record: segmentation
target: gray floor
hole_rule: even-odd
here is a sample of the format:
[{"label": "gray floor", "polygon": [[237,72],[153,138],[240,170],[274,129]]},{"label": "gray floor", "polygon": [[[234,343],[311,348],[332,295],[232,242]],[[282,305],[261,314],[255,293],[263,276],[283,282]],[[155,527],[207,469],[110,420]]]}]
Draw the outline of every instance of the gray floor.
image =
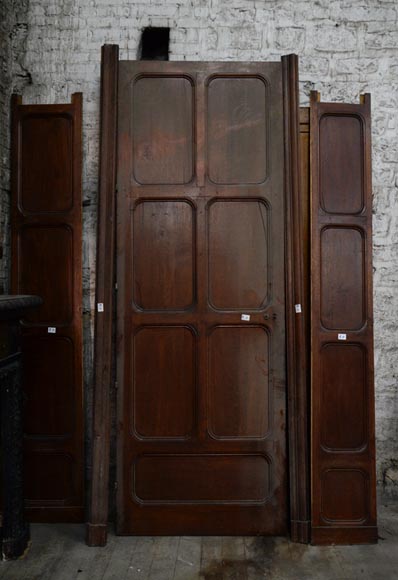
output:
[{"label": "gray floor", "polygon": [[338,580],[368,579],[381,580],[398,579],[398,503],[379,506],[379,544],[370,546],[317,547],[292,544],[285,538],[169,537],[117,537],[111,533],[106,548],[87,548],[84,543],[84,525],[51,525],[37,524],[32,527],[32,546],[25,558],[18,561],[0,563],[0,580],[197,580],[255,580],[265,578],[275,580],[303,580],[307,579]]}]

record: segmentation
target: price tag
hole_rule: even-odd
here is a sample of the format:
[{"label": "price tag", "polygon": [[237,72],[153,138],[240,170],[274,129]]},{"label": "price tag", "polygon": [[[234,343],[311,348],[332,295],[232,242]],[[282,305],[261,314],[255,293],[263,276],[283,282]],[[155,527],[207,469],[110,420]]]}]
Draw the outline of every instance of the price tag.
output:
[{"label": "price tag", "polygon": [[298,314],[302,312],[301,305],[302,304],[295,304],[295,310],[296,314]]},{"label": "price tag", "polygon": [[241,320],[244,321],[250,321],[250,315],[246,314],[242,314],[241,316]]},{"label": "price tag", "polygon": [[48,327],[48,333],[53,334],[57,333],[56,332],[56,327]]},{"label": "price tag", "polygon": [[346,340],[347,336],[345,333],[339,333],[338,336],[338,340]]},{"label": "price tag", "polygon": [[104,304],[102,303],[97,303],[97,311],[100,312],[104,312]]}]

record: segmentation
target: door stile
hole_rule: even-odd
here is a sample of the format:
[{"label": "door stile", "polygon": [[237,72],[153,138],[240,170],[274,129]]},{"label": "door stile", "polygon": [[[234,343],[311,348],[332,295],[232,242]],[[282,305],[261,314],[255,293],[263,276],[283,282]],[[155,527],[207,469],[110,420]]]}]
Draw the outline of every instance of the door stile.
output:
[{"label": "door stile", "polygon": [[[94,395],[93,418],[93,450],[91,484],[88,511],[88,522],[86,526],[86,543],[91,546],[104,546],[107,541],[108,512],[111,415],[110,406],[112,379],[113,351],[113,333],[115,266],[114,260],[115,248],[115,193],[117,152],[116,148],[117,130],[118,50],[118,45],[104,45],[102,49],[101,68],[101,103],[100,158],[96,266],[95,330],[94,335],[94,374],[93,385]],[[99,310],[98,304],[103,304],[103,311]]]},{"label": "door stile", "polygon": [[285,156],[286,226],[286,317],[287,343],[288,423],[289,474],[290,484],[290,511],[291,539],[296,542],[308,543],[310,539],[309,461],[308,398],[308,392],[306,372],[307,352],[308,347],[306,334],[304,310],[307,300],[304,294],[303,244],[302,217],[302,205],[300,195],[299,113],[298,66],[298,55],[289,55],[282,57],[284,88]]}]

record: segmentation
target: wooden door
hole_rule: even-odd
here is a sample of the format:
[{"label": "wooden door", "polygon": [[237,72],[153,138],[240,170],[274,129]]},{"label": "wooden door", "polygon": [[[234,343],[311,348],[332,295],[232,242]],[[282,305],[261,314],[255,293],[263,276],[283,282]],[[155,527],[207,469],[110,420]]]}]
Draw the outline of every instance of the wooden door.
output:
[{"label": "wooden door", "polygon": [[374,399],[372,269],[371,122],[370,94],[362,95],[359,104],[321,102],[319,93],[313,91],[311,95],[311,173],[312,193],[311,216],[311,258],[312,314],[311,330],[312,352],[312,540],[315,544],[377,542]]},{"label": "wooden door", "polygon": [[122,61],[119,65],[117,237],[118,321],[117,325],[118,423],[118,532],[138,534],[284,534],[287,530],[285,271],[283,100],[281,63],[171,63]]},{"label": "wooden door", "polygon": [[12,101],[13,127],[12,154],[12,272],[11,289],[15,294],[37,294],[43,298],[43,306],[27,314],[22,319],[23,387],[26,396],[24,413],[25,449],[25,494],[28,520],[37,522],[82,521],[84,517],[84,443],[82,353],[82,194],[81,189],[82,141],[82,94],[74,93],[71,103],[52,105],[23,105],[21,97],[14,95]]}]

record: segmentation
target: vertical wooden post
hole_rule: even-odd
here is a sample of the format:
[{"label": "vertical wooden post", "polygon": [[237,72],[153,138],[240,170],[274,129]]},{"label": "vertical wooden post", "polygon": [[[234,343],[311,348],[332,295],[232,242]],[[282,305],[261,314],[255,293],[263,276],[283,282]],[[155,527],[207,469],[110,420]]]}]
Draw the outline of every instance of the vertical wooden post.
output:
[{"label": "vertical wooden post", "polygon": [[287,330],[288,426],[289,462],[290,484],[290,511],[291,537],[293,541],[307,543],[310,539],[309,463],[308,395],[306,369],[307,351],[304,310],[308,302],[304,295],[303,260],[302,206],[300,196],[299,118],[298,63],[297,55],[282,56],[284,92],[285,144],[286,256],[286,318]]},{"label": "vertical wooden post", "polygon": [[91,546],[102,546],[106,544],[107,538],[109,479],[110,433],[111,426],[110,407],[110,392],[112,377],[112,334],[115,282],[115,217],[117,102],[118,80],[118,45],[103,45],[102,50],[101,83],[101,113],[100,158],[97,240],[96,285],[94,356],[94,399],[91,495],[89,502],[89,515],[86,532],[86,543]]}]

